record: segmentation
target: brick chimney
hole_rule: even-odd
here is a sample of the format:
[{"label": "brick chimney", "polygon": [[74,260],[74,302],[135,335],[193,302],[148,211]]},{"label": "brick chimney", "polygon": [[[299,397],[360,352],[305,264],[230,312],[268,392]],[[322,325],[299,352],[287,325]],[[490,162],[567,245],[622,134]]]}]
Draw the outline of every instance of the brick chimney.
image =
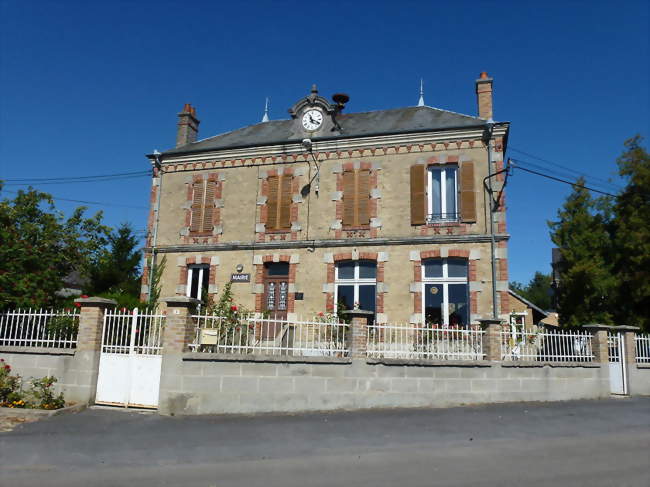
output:
[{"label": "brick chimney", "polygon": [[181,113],[177,114],[179,118],[178,125],[176,143],[176,148],[196,141],[198,133],[198,127],[200,122],[196,117],[196,109],[186,102]]},{"label": "brick chimney", "polygon": [[478,108],[478,117],[485,119],[493,119],[493,109],[492,90],[493,78],[488,76],[487,72],[482,72],[476,82],[476,89]]}]

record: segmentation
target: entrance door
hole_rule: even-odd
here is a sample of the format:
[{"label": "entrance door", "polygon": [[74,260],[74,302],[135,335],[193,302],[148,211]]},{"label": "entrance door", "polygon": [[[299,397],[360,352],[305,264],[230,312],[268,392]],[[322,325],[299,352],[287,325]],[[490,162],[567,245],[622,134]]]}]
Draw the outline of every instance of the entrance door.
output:
[{"label": "entrance door", "polygon": [[628,393],[626,368],[625,359],[625,342],[621,333],[614,332],[608,334],[609,366],[610,389],[610,393],[624,395]]},{"label": "entrance door", "polygon": [[164,315],[152,315],[142,314],[136,309],[128,313],[113,313],[108,310],[104,317],[102,341],[95,403],[115,405],[157,408],[158,404],[162,356],[162,326],[164,322]]},{"label": "entrance door", "polygon": [[265,266],[264,283],[264,296],[263,311],[269,316],[270,321],[266,323],[262,331],[262,339],[274,339],[282,327],[282,323],[274,323],[273,320],[283,321],[287,319],[289,292],[289,263],[269,263]]}]

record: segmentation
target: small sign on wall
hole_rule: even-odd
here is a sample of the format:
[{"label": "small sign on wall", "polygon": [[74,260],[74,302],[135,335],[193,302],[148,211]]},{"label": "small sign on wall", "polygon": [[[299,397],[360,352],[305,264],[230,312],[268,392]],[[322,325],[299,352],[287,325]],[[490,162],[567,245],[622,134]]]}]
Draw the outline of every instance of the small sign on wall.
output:
[{"label": "small sign on wall", "polygon": [[250,274],[248,273],[233,273],[232,275],[231,273],[231,278],[230,282],[236,283],[237,282],[241,282],[246,283],[250,282]]}]

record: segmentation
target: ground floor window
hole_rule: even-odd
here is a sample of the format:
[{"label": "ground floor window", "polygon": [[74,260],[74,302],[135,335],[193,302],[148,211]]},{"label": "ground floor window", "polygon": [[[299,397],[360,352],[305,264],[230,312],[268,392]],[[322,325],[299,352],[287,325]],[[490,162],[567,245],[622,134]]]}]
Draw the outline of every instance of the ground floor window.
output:
[{"label": "ground floor window", "polygon": [[456,258],[446,258],[444,259],[427,259],[422,262],[423,310],[423,319],[426,324],[440,326],[465,326],[469,324],[468,273],[468,263],[466,259]]},{"label": "ground floor window", "polygon": [[361,309],[375,312],[376,308],[376,279],[377,267],[375,261],[369,261],[362,260],[358,261],[345,261],[337,263],[335,270],[335,310],[337,313],[343,310],[349,310],[357,307]]},{"label": "ground floor window", "polygon": [[208,265],[190,265],[188,268],[186,292],[186,296],[201,300],[207,297],[209,282],[209,274],[210,270]]}]

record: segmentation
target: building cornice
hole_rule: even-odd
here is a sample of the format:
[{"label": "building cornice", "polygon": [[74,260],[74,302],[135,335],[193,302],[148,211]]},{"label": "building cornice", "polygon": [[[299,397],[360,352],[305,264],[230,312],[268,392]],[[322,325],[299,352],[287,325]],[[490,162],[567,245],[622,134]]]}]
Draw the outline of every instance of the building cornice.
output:
[{"label": "building cornice", "polygon": [[[384,246],[441,244],[490,243],[490,235],[477,234],[475,235],[443,235],[376,238],[362,238],[286,241],[256,242],[232,242],[213,244],[192,244],[160,246],[156,248],[156,253],[179,253],[196,252],[203,253],[207,251],[214,252],[245,250],[269,250],[323,248],[350,247]],[[497,242],[506,241],[510,239],[510,234],[498,234],[494,236]],[[153,248],[145,248],[144,253],[151,253]]]},{"label": "building cornice", "polygon": [[[463,142],[467,148],[483,145],[484,127],[451,130],[419,132],[327,140],[313,140],[312,150],[315,155],[325,154],[327,158],[337,158],[341,156],[352,156],[353,151],[361,155],[373,155],[373,151],[379,148],[393,148],[397,150],[403,148],[403,152],[428,152],[434,150],[460,149]],[[263,163],[283,163],[307,160],[308,155],[300,141],[289,141],[283,144],[238,148],[174,155],[163,155],[162,163],[166,172],[175,170],[177,165],[233,160],[233,165],[251,165]],[[503,137],[507,134],[509,125],[506,121],[494,127],[493,138]],[[447,147],[451,144],[457,147]]]}]

